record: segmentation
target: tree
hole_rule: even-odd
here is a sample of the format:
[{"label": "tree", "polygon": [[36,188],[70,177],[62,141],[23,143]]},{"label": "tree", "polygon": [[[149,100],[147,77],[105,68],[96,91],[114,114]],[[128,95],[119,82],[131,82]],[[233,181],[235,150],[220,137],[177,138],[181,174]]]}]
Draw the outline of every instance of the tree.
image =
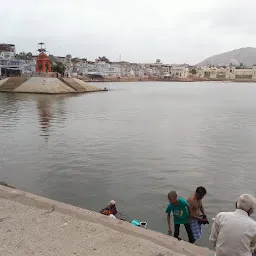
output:
[{"label": "tree", "polygon": [[45,65],[46,72],[48,72],[49,68],[49,66],[47,62]]},{"label": "tree", "polygon": [[52,70],[53,72],[57,72],[61,74],[65,72],[66,68],[64,64],[61,62],[52,62]]},{"label": "tree", "polygon": [[27,54],[27,58],[28,60],[32,60],[33,55],[31,54],[33,53],[29,52]]},{"label": "tree", "polygon": [[38,64],[39,71],[43,70],[42,69],[42,63],[40,61]]},{"label": "tree", "polygon": [[15,55],[15,58],[21,60],[32,60],[32,53],[30,52],[26,53],[23,51],[24,52],[20,52],[20,53]]},{"label": "tree", "polygon": [[191,72],[194,76],[197,72],[196,69],[193,68],[191,71]]},{"label": "tree", "polygon": [[73,59],[72,57],[71,62],[75,63],[80,62],[80,58],[76,57],[74,58]]},{"label": "tree", "polygon": [[98,59],[98,61],[101,61],[106,63],[110,63],[110,60],[104,56],[102,57],[99,56]]}]

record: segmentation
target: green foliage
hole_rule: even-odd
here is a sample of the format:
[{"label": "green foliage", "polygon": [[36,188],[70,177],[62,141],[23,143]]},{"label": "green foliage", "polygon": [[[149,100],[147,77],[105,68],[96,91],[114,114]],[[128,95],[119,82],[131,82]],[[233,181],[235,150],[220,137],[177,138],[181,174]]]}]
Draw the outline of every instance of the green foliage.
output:
[{"label": "green foliage", "polygon": [[43,63],[39,62],[38,65],[39,70],[41,71],[42,69],[42,64]]},{"label": "green foliage", "polygon": [[105,63],[110,63],[110,60],[104,56],[102,57],[98,57],[98,61],[107,62]]},{"label": "green foliage", "polygon": [[193,68],[191,71],[191,72],[194,76],[197,72],[196,69]]},{"label": "green foliage", "polygon": [[45,64],[46,72],[48,72],[49,68],[49,67],[48,63]]},{"label": "green foliage", "polygon": [[66,67],[65,66],[62,62],[51,62],[52,70],[52,72],[57,72],[61,74],[65,72]]},{"label": "green foliage", "polygon": [[245,68],[244,64],[242,63],[240,63],[240,65],[235,67],[235,69],[241,69]]},{"label": "green foliage", "polygon": [[80,62],[80,58],[76,57],[74,58],[73,59],[72,57],[71,62],[76,63]]},{"label": "green foliage", "polygon": [[30,52],[26,53],[23,51],[24,52],[20,52],[20,53],[15,55],[15,58],[21,60],[32,60],[32,53]]}]

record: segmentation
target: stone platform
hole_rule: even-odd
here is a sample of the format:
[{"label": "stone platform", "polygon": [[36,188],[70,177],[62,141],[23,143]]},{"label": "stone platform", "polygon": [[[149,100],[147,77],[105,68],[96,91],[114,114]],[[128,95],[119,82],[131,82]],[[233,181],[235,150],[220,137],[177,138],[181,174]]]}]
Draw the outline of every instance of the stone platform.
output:
[{"label": "stone platform", "polygon": [[127,222],[116,220],[98,213],[41,197],[11,188],[0,186],[0,256],[28,256],[32,255],[43,256],[89,256],[93,255],[97,256],[104,255],[129,256],[127,255],[164,256],[214,256],[213,252],[205,248],[201,248],[183,241],[179,241],[169,236],[157,232],[136,227]]},{"label": "stone platform", "polygon": [[87,83],[79,79],[75,78],[64,78],[42,77],[11,77],[0,80],[0,92],[23,93],[33,93],[52,94],[75,93],[84,93],[89,92],[104,91],[104,90],[87,84]]}]

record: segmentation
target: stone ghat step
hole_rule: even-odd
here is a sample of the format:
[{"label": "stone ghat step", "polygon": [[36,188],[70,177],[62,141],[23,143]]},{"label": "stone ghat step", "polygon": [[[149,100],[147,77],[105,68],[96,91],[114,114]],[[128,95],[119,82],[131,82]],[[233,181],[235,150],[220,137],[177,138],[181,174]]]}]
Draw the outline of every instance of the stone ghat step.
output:
[{"label": "stone ghat step", "polygon": [[85,92],[86,90],[86,89],[72,78],[58,78],[67,85],[74,89],[75,91],[80,92]]},{"label": "stone ghat step", "polygon": [[27,81],[28,78],[26,77],[9,77],[7,81],[0,86],[0,91],[3,92],[11,92],[13,91],[19,86],[26,81]]},{"label": "stone ghat step", "polygon": [[212,256],[215,254],[208,249],[199,247],[163,234],[147,229],[136,227],[127,222],[111,218],[107,216],[85,209],[55,201],[5,186],[0,186],[0,201],[1,209],[0,214],[1,226],[0,239],[4,244],[1,248],[1,255],[15,256],[16,255],[24,256],[31,255],[43,256],[54,255],[74,255],[99,256],[106,255],[127,256],[146,256],[150,255],[155,256]]}]

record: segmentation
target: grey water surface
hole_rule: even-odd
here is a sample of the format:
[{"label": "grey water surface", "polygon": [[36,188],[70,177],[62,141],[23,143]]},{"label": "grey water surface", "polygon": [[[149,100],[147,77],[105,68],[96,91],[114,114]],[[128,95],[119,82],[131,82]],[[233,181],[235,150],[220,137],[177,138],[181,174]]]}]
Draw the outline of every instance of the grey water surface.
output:
[{"label": "grey water surface", "polygon": [[[207,188],[208,193],[204,200],[205,208],[210,219],[220,211],[233,210],[236,198],[243,193],[255,194],[256,172],[256,83],[232,83],[206,82],[197,83],[142,82],[138,83],[96,83],[97,86],[110,88],[109,92],[104,92],[76,95],[40,95],[0,93],[0,154],[1,158],[0,179],[26,191],[78,206],[97,211],[106,205],[110,199],[114,199],[127,220],[136,218],[147,222],[150,228],[167,234],[167,224],[165,212],[168,203],[166,194],[171,190],[176,190],[180,196],[186,198],[191,195],[197,186],[202,185]],[[204,238],[198,244],[209,246],[208,241],[210,226],[204,226]],[[183,231],[182,238],[187,239]]]}]

